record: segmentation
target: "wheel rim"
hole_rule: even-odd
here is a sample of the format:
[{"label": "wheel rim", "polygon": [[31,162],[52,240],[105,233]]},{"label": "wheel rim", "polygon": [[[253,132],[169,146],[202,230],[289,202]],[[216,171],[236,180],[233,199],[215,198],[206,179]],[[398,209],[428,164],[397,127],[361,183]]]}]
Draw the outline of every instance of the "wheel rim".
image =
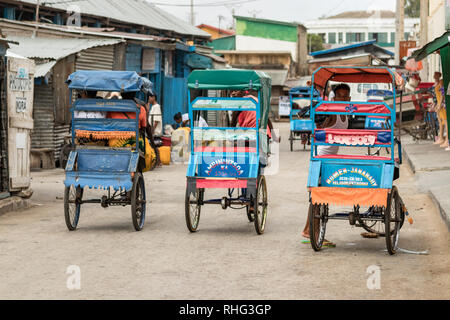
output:
[{"label": "wheel rim", "polygon": [[134,183],[132,192],[131,193],[131,204],[132,218],[134,226],[136,231],[140,231],[143,229],[145,221],[146,203],[145,187],[145,183],[143,178],[141,174],[136,174],[135,179],[137,179]]},{"label": "wheel rim", "polygon": [[399,232],[398,228],[399,224],[399,212],[398,208],[399,204],[396,193],[394,193],[390,204],[389,213],[389,238],[393,250],[395,251],[397,248],[399,237]]},{"label": "wheel rim", "polygon": [[[317,205],[316,207],[316,211],[318,211],[318,216],[319,216],[315,221],[315,225],[318,221],[319,225],[319,231],[318,233],[314,231],[314,233],[316,237],[316,243],[318,247],[321,247],[323,243],[325,237],[326,229],[326,220],[325,222],[326,217],[327,207],[324,205]],[[315,215],[316,217],[316,212]]]},{"label": "wheel rim", "polygon": [[267,198],[267,189],[266,185],[265,178],[264,176],[261,176],[258,188],[257,202],[256,211],[257,221],[259,232],[264,232],[267,216],[267,205],[268,207]]},{"label": "wheel rim", "polygon": [[199,200],[200,192],[198,189],[195,194],[191,193],[188,198],[189,217],[190,229],[195,230],[198,228],[200,215],[200,209]]},{"label": "wheel rim", "polygon": [[74,185],[71,185],[66,192],[66,196],[67,198],[65,206],[66,215],[66,219],[69,226],[71,230],[75,229],[78,224],[80,212],[80,208],[81,204],[80,203],[82,195],[82,189],[79,187],[76,188]]},{"label": "wheel rim", "polygon": [[136,202],[136,218],[139,222],[140,229],[141,228],[142,228],[144,224],[145,220],[145,213],[146,201],[144,188],[143,183],[143,179],[141,178],[140,177],[138,185],[137,183]]}]

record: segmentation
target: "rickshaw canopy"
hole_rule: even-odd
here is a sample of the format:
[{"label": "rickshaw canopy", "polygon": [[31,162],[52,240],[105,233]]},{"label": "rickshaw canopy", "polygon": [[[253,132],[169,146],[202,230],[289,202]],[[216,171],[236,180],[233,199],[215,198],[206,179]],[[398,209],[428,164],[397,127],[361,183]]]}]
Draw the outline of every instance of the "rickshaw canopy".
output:
[{"label": "rickshaw canopy", "polygon": [[360,66],[332,66],[328,67],[320,67],[314,74],[314,84],[324,88],[329,81],[353,83],[394,83],[398,86],[403,85],[404,81],[400,75],[386,67]]},{"label": "rickshaw canopy", "polygon": [[153,85],[148,79],[139,76],[136,72],[124,71],[76,71],[68,77],[67,82],[69,86],[69,89],[98,91],[115,92],[137,92],[141,91],[148,94],[153,94]]},{"label": "rickshaw canopy", "polygon": [[271,77],[266,74],[265,72],[252,70],[230,69],[224,69],[222,70],[197,70],[192,72],[188,78],[188,88],[192,90],[254,90],[260,92],[260,112],[261,116],[260,123],[260,128],[266,128],[267,126],[270,108],[271,90]]}]

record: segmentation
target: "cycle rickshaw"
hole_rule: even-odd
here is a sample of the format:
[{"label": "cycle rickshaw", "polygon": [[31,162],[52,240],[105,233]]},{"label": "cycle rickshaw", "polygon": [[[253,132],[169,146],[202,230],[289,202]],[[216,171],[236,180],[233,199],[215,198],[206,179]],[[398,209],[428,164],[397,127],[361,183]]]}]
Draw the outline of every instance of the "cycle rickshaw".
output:
[{"label": "cycle rickshaw", "polygon": [[[326,225],[329,220],[348,220],[352,226],[362,227],[368,231],[385,237],[387,249],[391,255],[396,253],[400,230],[407,214],[406,208],[393,181],[399,178],[402,159],[401,142],[394,135],[394,128],[392,124],[396,123],[396,106],[390,107],[384,101],[364,102],[331,102],[322,100],[311,109],[312,120],[321,115],[384,117],[384,126],[370,130],[315,128],[312,143],[308,184],[310,197],[309,216],[310,240],[312,248],[317,252],[321,249],[325,237]],[[328,81],[350,83],[391,83],[393,88],[394,102],[396,94],[396,85],[401,85],[401,78],[387,67],[359,67],[355,66],[337,67],[321,67],[313,73],[313,84],[326,88]],[[341,146],[341,154],[318,155],[318,146]],[[365,154],[366,147],[379,148],[389,148],[390,153],[387,157]],[[350,212],[329,214],[330,205],[354,207]],[[360,210],[366,206],[369,210]]]},{"label": "cycle rickshaw", "polygon": [[[66,174],[65,182],[64,207],[66,225],[70,231],[76,230],[78,224],[82,205],[87,204],[99,204],[104,208],[111,206],[125,206],[130,205],[133,225],[136,231],[142,230],[145,221],[146,211],[146,199],[144,178],[142,172],[145,167],[145,143],[141,143],[144,135],[139,128],[139,122],[140,108],[134,100],[126,99],[107,100],[98,98],[84,99],[79,99],[73,102],[72,90],[91,92],[106,92],[136,93],[141,92],[145,94],[151,92],[152,83],[147,79],[140,77],[134,72],[110,71],[77,71],[69,76],[67,81],[70,90],[72,119],[72,143],[73,149],[70,153],[65,170]],[[107,195],[103,195],[100,199],[85,199],[85,187],[107,191]],[[112,147],[106,142],[119,137],[131,141],[127,147]],[[122,114],[127,117],[113,118],[108,117],[110,113]],[[84,143],[80,141],[91,141],[91,143]],[[103,145],[99,143],[95,145],[99,141],[104,141]]]},{"label": "cycle rickshaw", "polygon": [[[314,124],[310,117],[311,95],[311,89],[308,87],[296,87],[291,89],[289,93],[290,99],[290,147],[290,151],[293,151],[294,141],[301,141],[305,151],[306,145],[310,145],[312,131]],[[320,95],[318,91],[314,90],[313,98],[316,102]]]},{"label": "cycle rickshaw", "polygon": [[[190,232],[196,232],[199,224],[201,208],[205,205],[221,205],[224,210],[228,208],[237,209],[246,209],[248,220],[254,223],[257,234],[263,234],[265,230],[268,202],[266,180],[264,174],[264,169],[267,164],[269,151],[267,133],[268,117],[270,108],[271,78],[263,72],[246,70],[230,70],[216,70],[196,71],[192,72],[188,79],[189,99],[189,118],[195,120],[190,122],[191,128],[191,152],[187,176],[187,183],[185,203],[185,214],[187,226]],[[198,127],[197,120],[200,115],[216,112],[229,117],[230,112],[245,112],[253,117],[254,124],[244,127],[230,127],[230,122],[226,121],[222,126],[206,127]],[[226,196],[219,199],[205,199],[205,192],[211,189],[223,189],[228,191]],[[230,97],[231,91],[255,91],[255,96]],[[215,91],[214,98],[210,93]]]}]

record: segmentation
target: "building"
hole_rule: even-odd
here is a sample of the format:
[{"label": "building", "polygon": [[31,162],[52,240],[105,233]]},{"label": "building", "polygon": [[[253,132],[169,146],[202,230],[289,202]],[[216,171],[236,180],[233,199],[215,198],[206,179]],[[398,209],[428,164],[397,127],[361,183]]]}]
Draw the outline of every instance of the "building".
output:
[{"label": "building", "polygon": [[359,65],[363,66],[378,65],[388,65],[390,61],[394,58],[395,54],[377,45],[375,40],[374,40],[337,47],[331,49],[324,50],[311,53],[312,59],[308,60],[309,72],[311,75],[318,67],[326,65]]},{"label": "building", "polygon": [[291,54],[292,65],[289,69],[288,75],[293,76],[306,73],[307,67],[306,61],[307,51],[307,36],[306,29],[303,25],[296,23],[290,23],[263,19],[235,16],[236,24],[236,34],[232,36],[224,37],[214,40],[209,44],[216,51],[220,51],[223,55],[223,51],[252,52],[270,53],[277,52],[285,54],[287,52]]},{"label": "building", "polygon": [[[391,11],[349,11],[333,16],[318,19],[306,22],[305,25],[308,30],[308,34],[315,34],[321,36],[325,45],[331,48],[341,45],[375,40],[377,45],[394,52],[395,44],[395,33],[396,29],[395,22],[395,13]],[[420,19],[407,17],[405,20],[405,39],[415,39],[420,29]]]},{"label": "building", "polygon": [[[69,2],[62,0],[58,6],[53,2],[47,6],[40,6],[40,23],[23,20],[30,18],[29,11],[35,10],[34,1],[10,1],[3,9],[4,18],[0,18],[0,26],[9,39],[21,40],[19,46],[12,46],[11,52],[33,59],[37,65],[36,74],[35,109],[34,114],[36,126],[33,135],[32,143],[34,154],[40,155],[41,159],[36,161],[42,166],[57,161],[64,138],[70,131],[70,114],[68,107],[69,92],[64,82],[69,74],[78,70],[121,70],[134,71],[150,79],[154,84],[158,99],[162,106],[164,123],[172,123],[174,113],[187,111],[187,77],[192,70],[225,67],[225,60],[213,54],[211,48],[202,46],[210,35],[157,9],[145,1],[130,0],[118,2],[118,8],[125,2],[137,6],[153,18],[145,21],[136,16],[136,12],[124,9],[119,17],[111,7],[111,1],[107,1],[108,10],[99,11],[98,6],[106,5],[106,1],[81,1],[81,27],[68,26],[63,13],[69,8]],[[154,13],[161,13],[161,17],[156,18]],[[137,26],[136,22],[143,23]]]},{"label": "building", "polygon": [[228,30],[204,24],[201,24],[196,27],[210,34],[211,36],[211,40],[215,40],[223,37],[230,36],[234,35],[236,33],[232,30]]},{"label": "building", "polygon": [[8,52],[10,45],[18,44],[4,38],[0,31],[0,144],[0,163],[1,167],[0,174],[0,200],[15,195],[29,197],[32,193],[29,189],[31,185],[30,162],[31,134],[33,127],[33,101],[35,64],[33,60]]}]

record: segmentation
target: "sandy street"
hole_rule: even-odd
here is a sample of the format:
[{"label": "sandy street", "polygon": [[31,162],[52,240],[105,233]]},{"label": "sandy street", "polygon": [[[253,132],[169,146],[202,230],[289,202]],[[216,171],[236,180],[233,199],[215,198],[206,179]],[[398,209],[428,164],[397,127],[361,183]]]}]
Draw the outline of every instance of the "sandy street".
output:
[{"label": "sandy street", "polygon": [[[298,144],[295,152],[288,152],[288,123],[278,123],[282,136],[279,173],[268,177],[269,209],[266,233],[257,237],[253,224],[249,223],[244,210],[223,210],[218,206],[203,206],[198,234],[190,234],[186,228],[184,214],[185,179],[186,169],[184,165],[173,165],[145,174],[148,203],[146,227],[137,234],[132,227],[130,207],[118,207],[103,209],[98,205],[83,205],[78,231],[70,232],[66,228],[63,215],[63,184],[64,174],[62,170],[33,173],[34,207],[26,211],[9,213],[0,217],[0,299],[450,299],[450,235],[428,195],[419,193],[414,175],[405,164],[402,168],[401,178],[396,184],[415,222],[411,225],[405,223],[400,235],[400,248],[418,251],[429,250],[429,256],[400,253],[390,257],[385,251],[385,239],[363,239],[360,234],[364,229],[352,228],[347,221],[329,221],[326,238],[335,242],[338,247],[315,253],[308,244],[302,244],[300,232],[306,220],[308,205],[306,186],[309,162],[309,152],[302,152]],[[81,290],[68,290],[68,266],[78,266],[81,273]],[[367,269],[371,266],[379,266],[381,289],[368,289],[367,282],[369,275]]]}]

